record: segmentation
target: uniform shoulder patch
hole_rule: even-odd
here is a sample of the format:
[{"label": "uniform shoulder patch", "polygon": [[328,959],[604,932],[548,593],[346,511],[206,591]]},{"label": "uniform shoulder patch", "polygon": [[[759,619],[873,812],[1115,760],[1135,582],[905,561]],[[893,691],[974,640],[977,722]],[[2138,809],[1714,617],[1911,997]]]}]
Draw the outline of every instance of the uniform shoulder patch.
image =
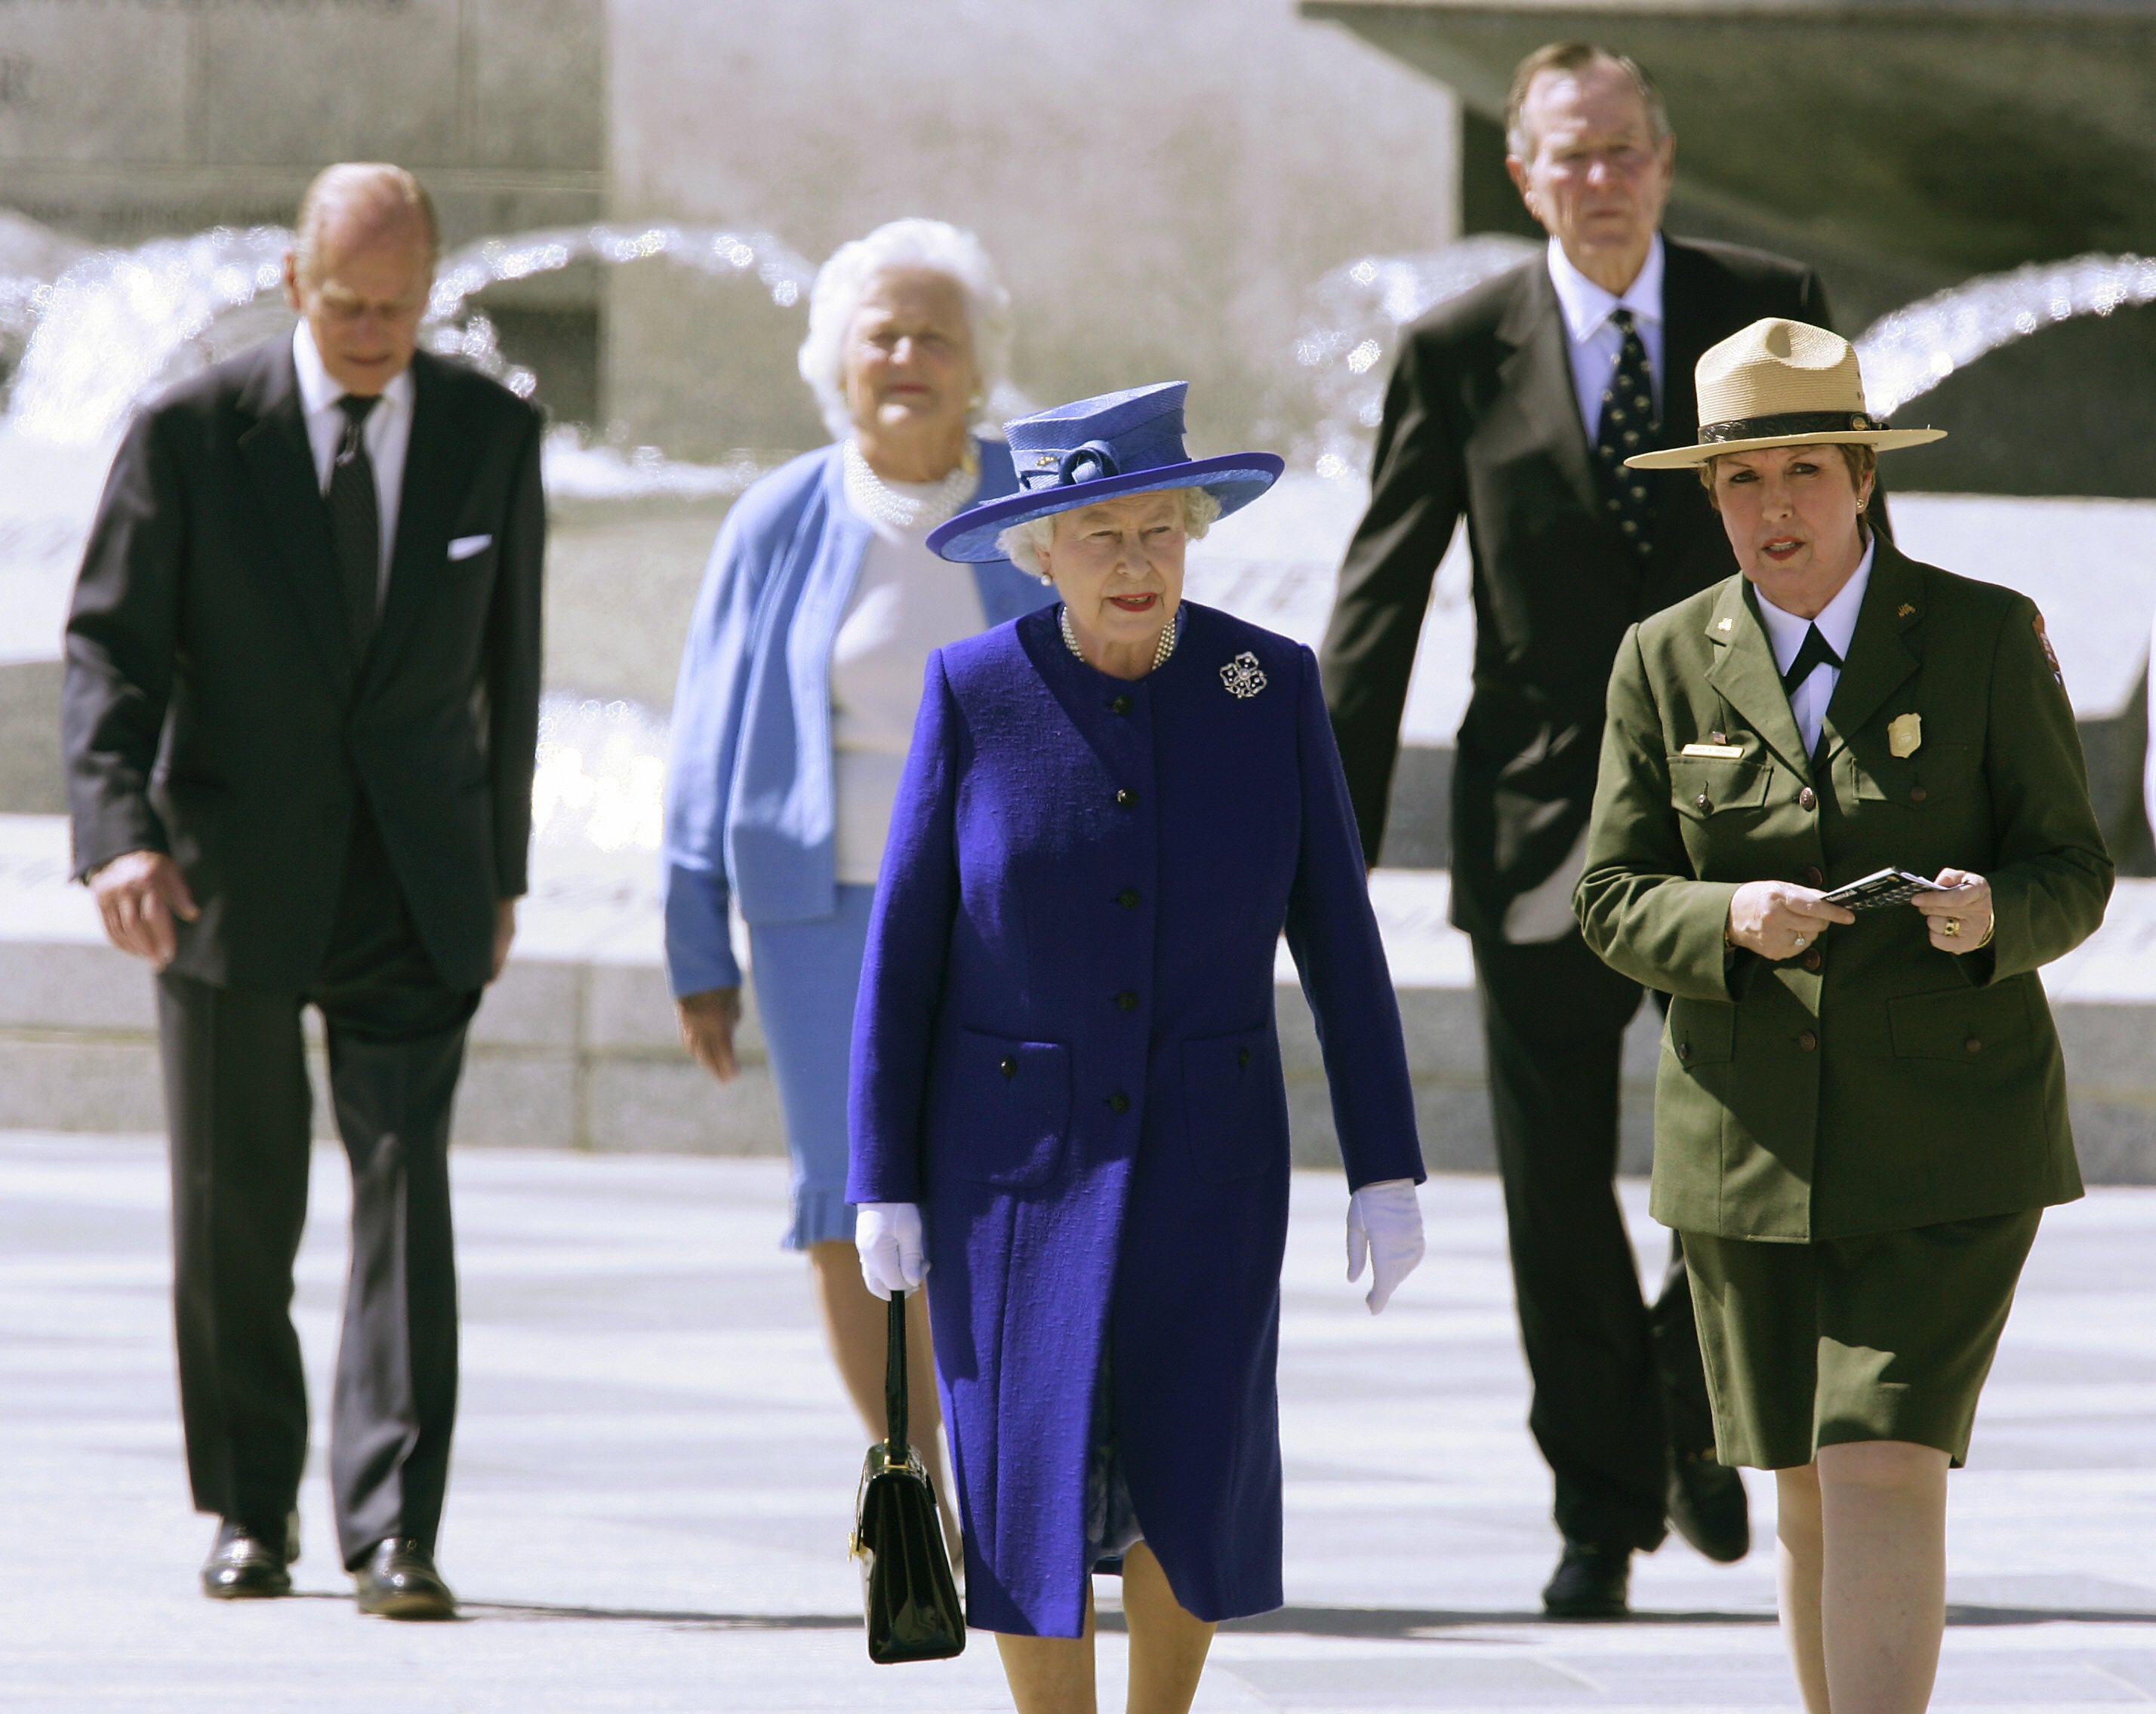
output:
[{"label": "uniform shoulder patch", "polygon": [[2053,646],[2049,639],[2045,621],[2040,611],[2032,620],[2032,629],[2055,679],[2063,688],[2063,675]]}]

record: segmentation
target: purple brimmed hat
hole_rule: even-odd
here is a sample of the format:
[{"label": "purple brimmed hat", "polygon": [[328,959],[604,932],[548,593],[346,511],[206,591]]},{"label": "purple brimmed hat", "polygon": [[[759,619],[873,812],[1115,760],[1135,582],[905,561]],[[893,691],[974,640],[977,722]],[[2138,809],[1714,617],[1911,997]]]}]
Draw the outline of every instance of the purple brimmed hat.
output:
[{"label": "purple brimmed hat", "polygon": [[1020,486],[1019,492],[960,513],[928,534],[927,546],[947,560],[978,563],[1003,557],[995,539],[1008,526],[1121,495],[1183,487],[1203,487],[1219,502],[1224,516],[1263,495],[1283,472],[1283,459],[1269,453],[1249,452],[1193,460],[1183,446],[1183,405],[1188,383],[1172,381],[1084,399],[1006,423],[1005,431]]}]

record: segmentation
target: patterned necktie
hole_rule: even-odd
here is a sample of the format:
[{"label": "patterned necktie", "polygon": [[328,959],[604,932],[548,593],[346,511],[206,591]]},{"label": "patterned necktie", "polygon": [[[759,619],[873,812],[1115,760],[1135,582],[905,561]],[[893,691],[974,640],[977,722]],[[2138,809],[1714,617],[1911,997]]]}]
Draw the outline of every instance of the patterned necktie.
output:
[{"label": "patterned necktie", "polygon": [[1650,448],[1660,428],[1655,413],[1650,365],[1631,311],[1620,306],[1609,318],[1624,336],[1620,354],[1608,390],[1604,392],[1596,444],[1597,473],[1606,509],[1611,521],[1642,562],[1650,555],[1654,511],[1647,473],[1625,470],[1622,460]]},{"label": "patterned necktie", "polygon": [[1787,672],[1782,675],[1785,694],[1792,698],[1816,668],[1823,665],[1839,670],[1843,664],[1841,657],[1835,653],[1815,624],[1810,626],[1798,653]]},{"label": "patterned necktie", "polygon": [[379,398],[346,394],[337,401],[346,419],[334,459],[326,499],[333,546],[340,569],[348,626],[355,659],[364,654],[377,617],[380,581],[380,516],[373,467],[364,440],[363,426]]}]

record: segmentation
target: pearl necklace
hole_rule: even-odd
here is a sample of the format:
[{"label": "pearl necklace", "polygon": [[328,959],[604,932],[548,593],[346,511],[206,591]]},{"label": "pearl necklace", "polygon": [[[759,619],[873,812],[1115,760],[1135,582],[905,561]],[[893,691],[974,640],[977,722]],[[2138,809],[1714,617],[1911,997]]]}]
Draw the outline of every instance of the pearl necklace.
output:
[{"label": "pearl necklace", "polygon": [[[1173,620],[1160,632],[1151,670],[1157,670],[1163,665],[1173,654],[1177,644],[1178,621]],[[1085,659],[1074,629],[1067,603],[1059,607],[1059,622],[1062,637],[1070,652],[1082,662]]]},{"label": "pearl necklace", "polygon": [[970,452],[937,485],[901,485],[918,491],[910,494],[885,481],[871,469],[855,440],[847,440],[843,453],[845,494],[850,504],[869,522],[902,534],[921,535],[956,515],[972,497],[978,484],[978,464]]}]

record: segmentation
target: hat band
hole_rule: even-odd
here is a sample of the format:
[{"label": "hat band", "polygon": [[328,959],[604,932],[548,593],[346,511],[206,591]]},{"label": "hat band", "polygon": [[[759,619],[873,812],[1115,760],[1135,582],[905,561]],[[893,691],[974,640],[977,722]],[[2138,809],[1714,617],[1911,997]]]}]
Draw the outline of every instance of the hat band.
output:
[{"label": "hat band", "polygon": [[1021,488],[1029,492],[1111,479],[1124,474],[1114,448],[1103,440],[1095,439],[1064,453],[1058,458],[1045,454],[1040,455],[1044,464],[1054,459],[1051,468],[1020,471]]},{"label": "hat band", "polygon": [[1815,411],[1781,413],[1730,420],[1704,425],[1700,431],[1701,444],[1742,440],[1774,439],[1812,433],[1885,432],[1887,424],[1862,412]]}]

